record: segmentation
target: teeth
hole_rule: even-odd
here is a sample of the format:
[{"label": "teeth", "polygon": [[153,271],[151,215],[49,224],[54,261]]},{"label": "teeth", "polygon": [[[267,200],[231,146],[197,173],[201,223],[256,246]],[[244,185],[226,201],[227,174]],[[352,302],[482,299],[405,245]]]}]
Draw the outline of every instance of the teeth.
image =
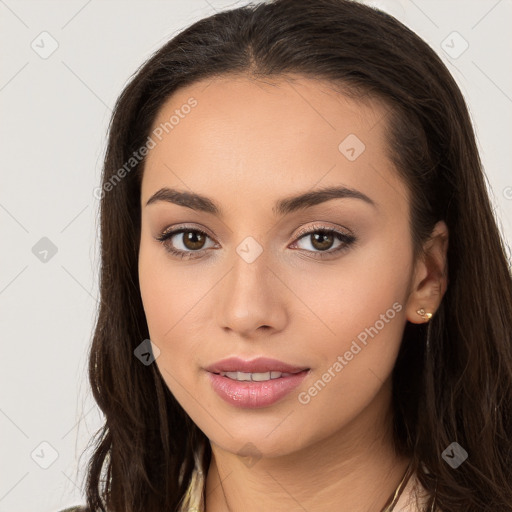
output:
[{"label": "teeth", "polygon": [[243,381],[254,381],[258,382],[265,381],[282,377],[286,377],[292,375],[291,373],[285,373],[274,371],[270,372],[258,373],[234,372],[220,372],[220,375],[227,377],[234,380]]}]

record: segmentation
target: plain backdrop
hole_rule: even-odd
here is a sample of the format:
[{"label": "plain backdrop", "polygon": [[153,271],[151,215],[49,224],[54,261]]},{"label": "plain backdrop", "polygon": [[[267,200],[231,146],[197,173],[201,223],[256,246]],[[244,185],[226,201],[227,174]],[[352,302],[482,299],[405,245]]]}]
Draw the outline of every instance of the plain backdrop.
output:
[{"label": "plain backdrop", "polygon": [[[81,489],[88,453],[79,459],[90,437],[101,424],[101,416],[91,397],[86,376],[87,355],[97,306],[98,248],[97,217],[98,202],[92,194],[99,181],[107,126],[111,110],[127,79],[150,54],[189,24],[216,11],[248,3],[219,0],[116,1],[110,0],[28,1],[0,0],[0,101],[2,121],[0,125],[1,163],[0,213],[1,233],[0,298],[2,349],[0,377],[0,512],[52,512],[84,501]],[[476,130],[496,216],[508,245],[512,239],[512,141],[511,134],[512,106],[511,40],[512,0],[384,0],[367,2],[390,12],[425,39],[443,59],[465,94]]]}]

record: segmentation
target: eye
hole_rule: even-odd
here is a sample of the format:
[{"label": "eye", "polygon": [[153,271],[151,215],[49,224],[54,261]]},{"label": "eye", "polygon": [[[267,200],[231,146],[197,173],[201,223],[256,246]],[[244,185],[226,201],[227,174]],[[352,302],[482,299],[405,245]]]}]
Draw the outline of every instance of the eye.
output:
[{"label": "eye", "polygon": [[[302,247],[302,249],[315,253],[314,257],[324,258],[348,249],[357,239],[352,234],[344,233],[334,229],[323,226],[314,226],[306,230],[299,231],[300,238],[292,245],[296,245],[304,239],[307,247]],[[336,248],[332,249],[333,245]]]},{"label": "eye", "polygon": [[[206,245],[207,241],[212,239],[206,232],[201,229],[183,226],[178,226],[171,230],[166,230],[156,238],[170,254],[177,257],[189,259],[198,258],[210,248],[215,247],[215,243],[209,246]],[[356,237],[351,234],[346,233],[321,225],[319,226],[313,226],[299,232],[299,237],[290,247],[295,246],[303,240],[311,247],[300,247],[298,248],[314,254],[314,258],[326,258],[345,250],[356,241]]]},{"label": "eye", "polygon": [[209,247],[205,247],[207,239],[210,239],[209,235],[200,229],[188,227],[182,227],[164,232],[156,238],[164,247],[167,251],[175,256],[188,259],[196,257],[195,253],[203,254]]}]

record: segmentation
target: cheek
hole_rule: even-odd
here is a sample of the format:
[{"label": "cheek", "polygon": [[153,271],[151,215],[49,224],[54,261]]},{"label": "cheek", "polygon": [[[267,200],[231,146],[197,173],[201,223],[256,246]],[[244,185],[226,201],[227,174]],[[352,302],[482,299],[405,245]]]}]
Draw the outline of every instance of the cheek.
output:
[{"label": "cheek", "polygon": [[[401,331],[403,323],[394,319],[404,316],[397,309],[403,310],[411,277],[412,253],[407,245],[392,244],[386,243],[386,237],[372,241],[371,247],[363,247],[346,254],[336,265],[309,264],[299,277],[290,274],[289,279],[293,284],[293,291],[309,309],[302,328],[318,326],[318,331],[324,339],[332,339],[334,348],[342,348],[348,338],[352,339],[369,327],[373,325],[384,315],[393,321],[386,322],[386,331],[390,331],[389,326],[399,324],[395,334]],[[394,303],[400,304],[393,308]]]},{"label": "cheek", "polygon": [[149,243],[141,243],[139,258],[139,283],[142,300],[150,334],[152,339],[155,343],[165,345],[173,339],[175,333],[187,325],[194,325],[198,323],[190,320],[197,314],[196,308],[208,289],[208,282],[198,277],[194,270],[185,263],[181,267],[179,261],[171,261],[165,250],[159,247],[154,247]]},{"label": "cheek", "polygon": [[[167,254],[160,248],[141,243],[139,258],[139,283],[143,305],[151,341],[160,349],[160,354],[155,361],[170,390],[181,403],[180,387],[184,386],[187,391],[193,392],[198,368],[196,358],[200,353],[201,340],[204,340],[204,333],[208,331],[209,321],[207,315],[206,298],[215,281],[210,282],[206,272],[203,280],[192,266],[187,267],[186,263],[181,267],[175,262],[171,262]],[[182,400],[186,399],[186,392]]]},{"label": "cheek", "polygon": [[343,425],[347,425],[377,401],[384,407],[385,400],[376,397],[382,396],[383,388],[392,372],[400,346],[405,322],[405,308],[395,281],[381,273],[374,276],[353,273],[352,277],[334,282],[324,289],[324,294],[317,293],[314,298],[321,307],[320,312],[322,323],[309,316],[299,328],[304,332],[310,332],[309,338],[317,341],[308,348],[317,363],[310,377],[297,393],[296,402],[297,421],[301,420],[301,435],[310,442],[331,435]]},{"label": "cheek", "polygon": [[165,267],[156,251],[142,243],[139,255],[139,285],[146,318],[151,339],[156,343],[162,340],[162,334],[171,327],[176,310],[176,283],[171,287],[169,279],[168,272]]},{"label": "cheek", "polygon": [[308,338],[316,340],[314,345],[315,357],[319,364],[313,377],[321,381],[304,399],[322,394],[323,398],[318,400],[318,404],[334,400],[341,388],[351,406],[347,410],[356,408],[368,402],[391,373],[400,346],[406,319],[405,314],[405,305],[410,276],[411,256],[408,247],[386,244],[384,238],[382,244],[372,244],[372,250],[362,250],[345,258],[337,269],[320,265],[296,281],[295,290],[298,296],[303,297],[310,309],[301,322],[300,331],[309,333]]},{"label": "cheek", "polygon": [[182,325],[187,322],[186,313],[189,308],[187,303],[191,295],[182,289],[186,284],[180,281],[179,273],[171,273],[169,265],[155,264],[159,257],[149,259],[150,253],[141,248],[139,259],[139,283],[150,339],[159,348],[160,352],[155,362],[162,377],[170,391],[187,410],[187,393],[180,393],[181,388],[193,392],[191,386],[193,381],[186,380],[190,372],[185,372],[183,362],[189,359],[191,351],[186,342],[186,338],[180,340],[180,332]]}]

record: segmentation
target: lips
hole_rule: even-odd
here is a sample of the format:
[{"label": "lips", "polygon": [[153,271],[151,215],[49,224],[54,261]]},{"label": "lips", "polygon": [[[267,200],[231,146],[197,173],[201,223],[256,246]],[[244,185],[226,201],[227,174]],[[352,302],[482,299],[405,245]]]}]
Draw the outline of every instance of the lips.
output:
[{"label": "lips", "polygon": [[309,373],[309,368],[292,365],[273,359],[262,357],[247,361],[234,357],[219,361],[205,368],[208,373],[209,380],[212,388],[219,397],[232,406],[240,408],[253,409],[268,407],[278,402],[300,385]]},{"label": "lips", "polygon": [[295,374],[309,369],[307,366],[296,366],[285,363],[281,361],[269,358],[261,357],[248,361],[236,357],[232,357],[217,362],[205,368],[209,372],[217,374],[231,372],[256,373],[277,372]]}]

